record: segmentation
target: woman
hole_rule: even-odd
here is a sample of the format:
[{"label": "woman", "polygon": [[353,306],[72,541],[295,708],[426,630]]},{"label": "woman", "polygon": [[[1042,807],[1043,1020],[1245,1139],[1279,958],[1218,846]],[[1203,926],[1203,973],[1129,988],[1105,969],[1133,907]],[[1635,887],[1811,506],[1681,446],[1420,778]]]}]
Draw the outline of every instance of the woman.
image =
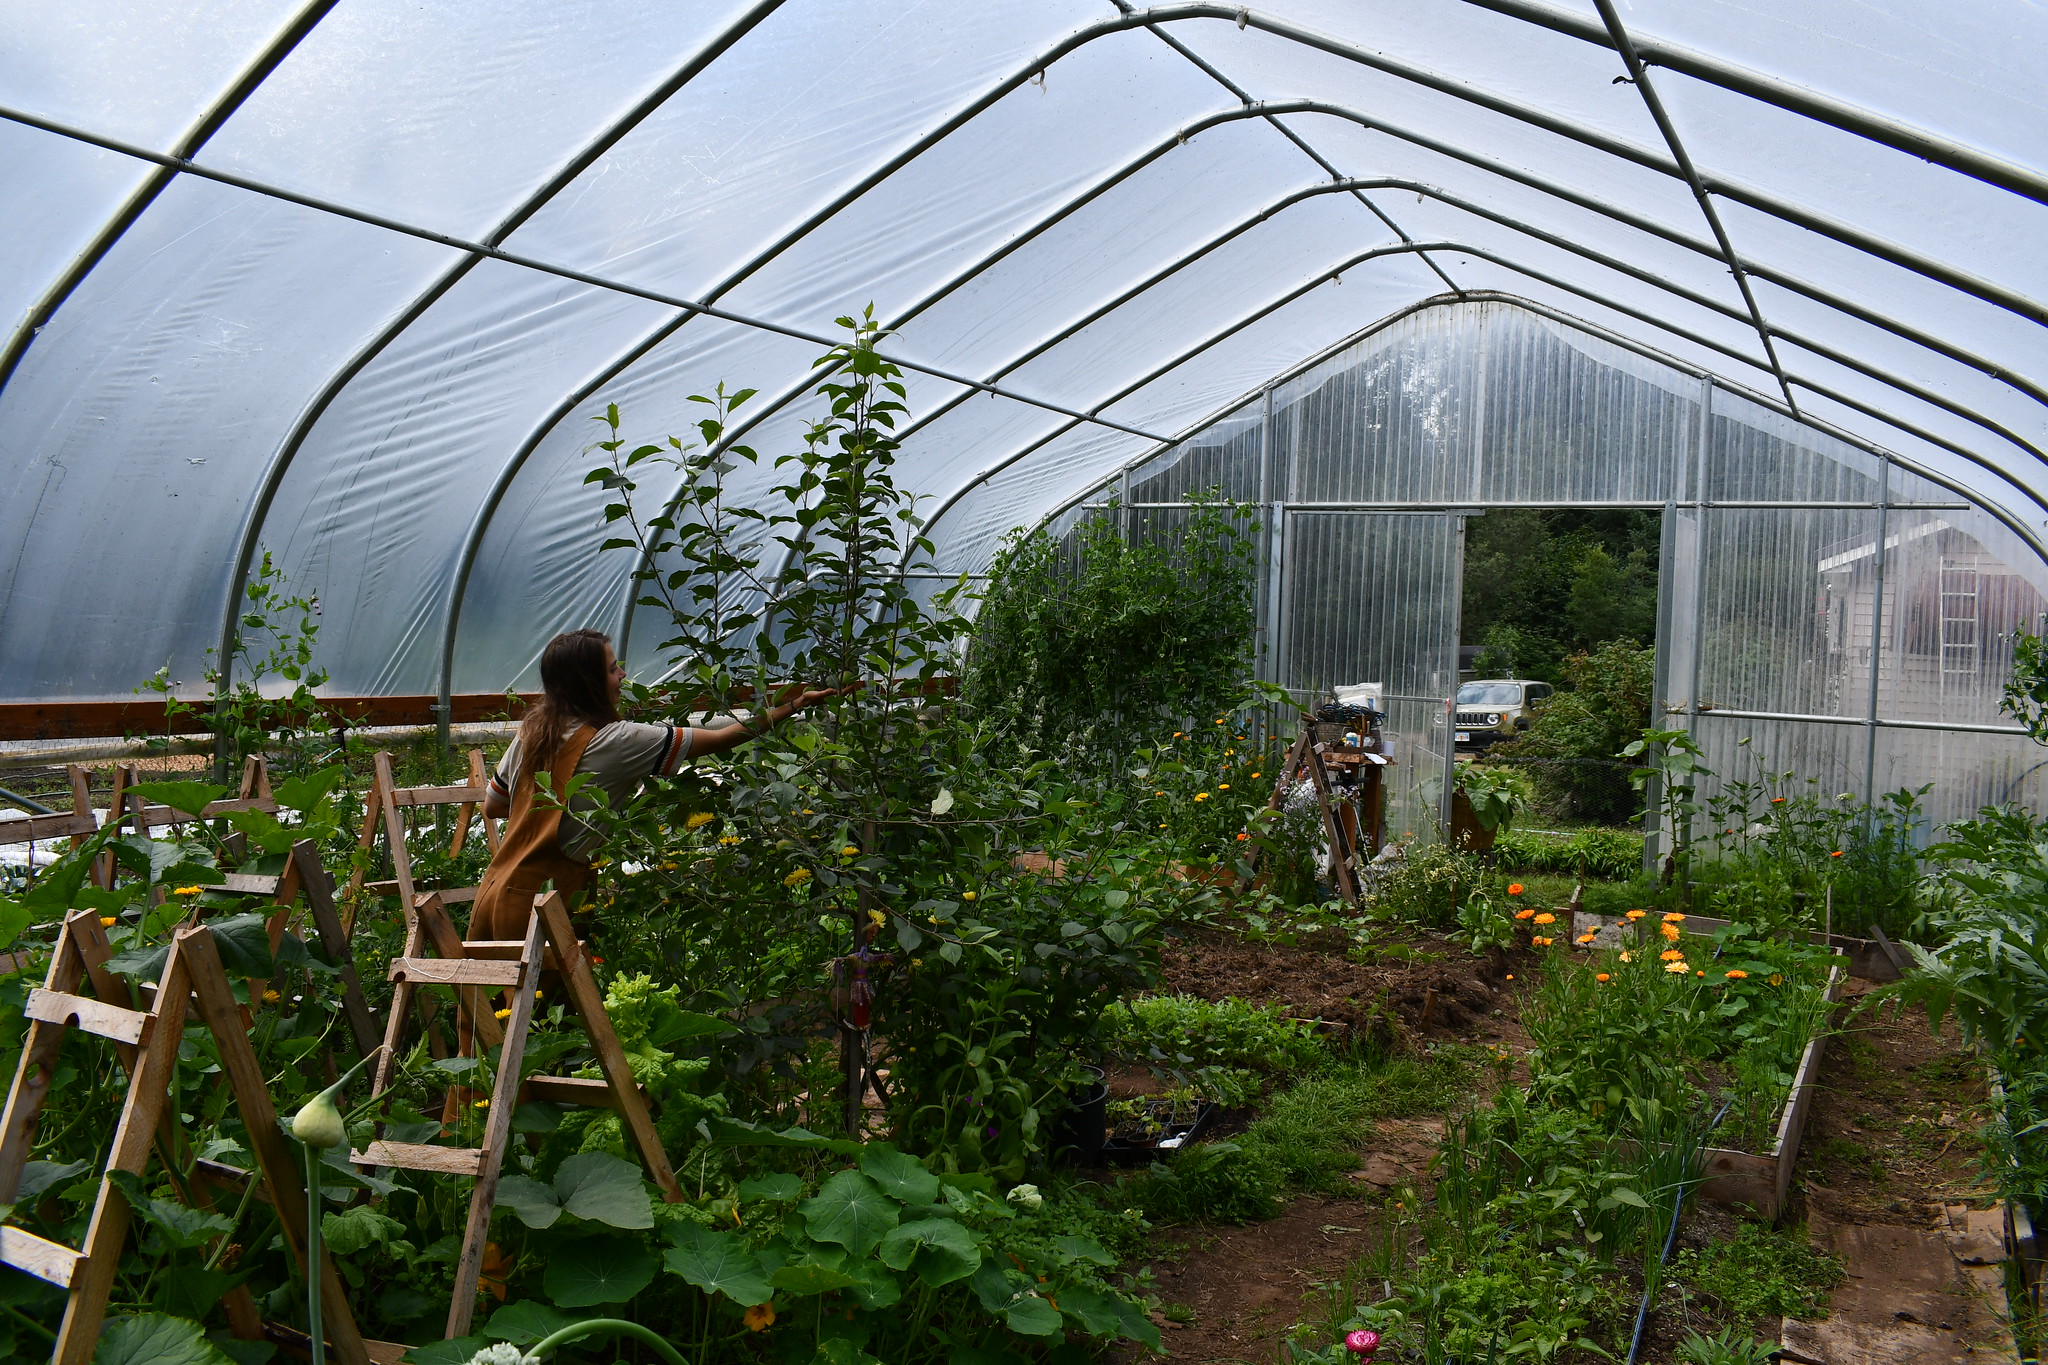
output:
[{"label": "woman", "polygon": [[556,636],[543,650],[539,667],[544,694],[528,711],[493,776],[483,805],[486,818],[510,818],[475,899],[467,937],[473,940],[520,940],[526,933],[535,897],[552,881],[555,890],[574,896],[587,883],[598,836],[575,814],[596,804],[580,791],[564,812],[554,801],[538,801],[536,774],[545,770],[557,797],[577,773],[590,775],[586,788],[602,789],[613,806],[624,803],[648,777],[673,774],[684,760],[730,750],[835,691],[809,689],[792,701],[770,707],[761,718],[710,729],[621,721],[615,705],[626,674],[605,633],[580,629]]}]

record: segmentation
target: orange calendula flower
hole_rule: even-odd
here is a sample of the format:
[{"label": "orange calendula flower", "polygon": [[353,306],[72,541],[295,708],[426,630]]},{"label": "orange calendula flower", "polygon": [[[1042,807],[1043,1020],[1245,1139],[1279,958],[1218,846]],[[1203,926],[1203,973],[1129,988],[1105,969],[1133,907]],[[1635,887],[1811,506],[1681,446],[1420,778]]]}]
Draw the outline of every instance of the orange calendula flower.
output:
[{"label": "orange calendula flower", "polygon": [[1597,937],[1597,931],[1589,931],[1579,936],[1575,941],[1581,944],[1588,944],[1594,941]]},{"label": "orange calendula flower", "polygon": [[1531,918],[1536,912],[1531,908],[1525,908],[1516,912],[1513,917],[1517,920],[1525,920]]},{"label": "orange calendula flower", "polygon": [[1236,841],[1247,841],[1249,837],[1248,833],[1241,832],[1236,835]]},{"label": "orange calendula flower", "polygon": [[1532,945],[1542,947],[1551,946],[1554,940],[1548,937],[1538,936],[1532,938]]},{"label": "orange calendula flower", "polygon": [[1788,799],[1781,796],[1772,798],[1770,804],[1782,804]]},{"label": "orange calendula flower", "polygon": [[1511,981],[1515,979],[1512,974],[1507,974],[1504,980]]},{"label": "orange calendula flower", "polygon": [[1540,925],[1546,925],[1555,922],[1555,915],[1548,912],[1546,912],[1535,915],[1534,922]]},{"label": "orange calendula flower", "polygon": [[101,916],[100,921],[103,927],[110,927],[118,923],[117,917],[111,916]]},{"label": "orange calendula flower", "polygon": [[1695,976],[1703,978],[1705,974],[1703,970],[1695,970]]},{"label": "orange calendula flower", "polygon": [[1507,889],[1507,893],[1511,896],[1517,896],[1523,894],[1524,888],[1522,884],[1518,883],[1511,883]]},{"label": "orange calendula flower", "polygon": [[1683,923],[1687,916],[1681,912],[1667,912],[1662,917],[1663,922],[1669,924]]},{"label": "orange calendula flower", "polygon": [[1632,956],[1629,952],[1625,950],[1619,953],[1619,960],[1624,963],[1632,962]]},{"label": "orange calendula flower", "polygon": [[1664,969],[1667,973],[1683,974],[1690,969],[1684,961],[1677,961],[1668,964]]},{"label": "orange calendula flower", "polygon": [[1198,802],[1210,799],[1211,793],[1205,791],[1195,795],[1194,800]]},{"label": "orange calendula flower", "polygon": [[1682,950],[1674,949],[1670,949],[1660,953],[1660,960],[1667,962],[1681,960],[1684,955]]},{"label": "orange calendula flower", "polygon": [[1748,975],[1746,971],[1739,969],[1731,969],[1724,974],[1726,978],[1732,980],[1739,980],[1746,979]]},{"label": "orange calendula flower", "polygon": [[1830,853],[1830,858],[1839,858],[1845,855],[1842,850],[1837,850]]},{"label": "orange calendula flower", "polygon": [[1641,909],[1631,909],[1625,913],[1625,918],[1631,921],[1639,920],[1645,917],[1647,912]]},{"label": "orange calendula flower", "polygon": [[1677,926],[1670,924],[1665,924],[1659,927],[1661,935],[1670,941],[1677,941],[1682,937],[1682,933]]},{"label": "orange calendula flower", "polygon": [[502,1303],[506,1297],[508,1275],[513,1266],[513,1258],[508,1255],[495,1243],[487,1243],[481,1263],[480,1287]]},{"label": "orange calendula flower", "polygon": [[750,1306],[745,1310],[743,1321],[748,1330],[756,1332],[765,1331],[777,1319],[771,1302]]},{"label": "orange calendula flower", "polygon": [[1595,978],[1597,982],[1604,983],[1608,982],[1612,979],[1609,973],[1598,973]]}]

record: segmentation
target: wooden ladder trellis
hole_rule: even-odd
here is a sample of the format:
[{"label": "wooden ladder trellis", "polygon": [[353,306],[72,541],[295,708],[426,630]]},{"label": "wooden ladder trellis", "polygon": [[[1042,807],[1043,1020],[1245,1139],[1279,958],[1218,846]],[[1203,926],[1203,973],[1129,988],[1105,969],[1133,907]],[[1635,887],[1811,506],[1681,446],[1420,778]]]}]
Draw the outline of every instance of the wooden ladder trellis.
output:
[{"label": "wooden ladder trellis", "polygon": [[[203,886],[204,891],[268,898],[274,907],[267,925],[270,949],[274,956],[279,948],[295,901],[303,894],[310,920],[330,963],[338,966],[343,1011],[355,1049],[355,1057],[367,1057],[379,1042],[379,1032],[359,980],[349,942],[335,905],[333,880],[320,859],[316,842],[302,839],[291,847],[282,873],[271,875],[230,873],[218,884]],[[252,1013],[259,1008],[266,982],[250,982],[249,998]]]},{"label": "wooden ladder trellis", "polygon": [[[177,1133],[167,1103],[190,1005],[213,1036],[222,1069],[233,1091],[259,1170],[250,1176],[266,1186],[292,1260],[306,1270],[306,1195],[210,930],[191,924],[177,929],[149,1010],[135,1010],[105,967],[109,947],[95,911],[83,910],[66,917],[44,986],[31,992],[24,1011],[30,1023],[0,1123],[0,1203],[15,1198],[66,1035],[73,1028],[113,1041],[131,1076],[82,1248],[74,1249],[17,1227],[0,1225],[0,1261],[67,1290],[67,1305],[52,1357],[53,1365],[90,1365],[132,1217],[126,1197],[107,1172],[145,1175],[152,1146],[175,1175]],[[329,1344],[343,1365],[369,1365],[369,1355],[355,1324],[342,1284],[323,1253],[318,1268]],[[243,1314],[254,1312],[243,1291]],[[82,983],[94,994],[77,994]]]},{"label": "wooden ladder trellis", "polygon": [[[275,815],[279,809],[272,792],[266,761],[260,754],[247,757],[236,796],[212,802],[196,815],[164,806],[149,806],[133,789],[141,783],[134,764],[119,764],[115,770],[106,826],[117,828],[131,823],[135,833],[146,835],[150,829],[212,819],[238,811],[253,810]],[[114,855],[111,851],[100,854],[93,873],[96,884],[111,888],[115,871]],[[238,832],[229,837],[232,841],[242,838]]]},{"label": "wooden ladder trellis", "polygon": [[[373,781],[357,846],[366,852],[372,850],[381,831],[392,863],[393,879],[365,884],[361,869],[351,879],[348,890],[366,889],[375,895],[397,894],[408,913],[426,895],[414,877],[403,811],[452,805],[459,808],[447,853],[452,858],[460,854],[468,839],[471,822],[477,818],[487,794],[489,777],[481,749],[468,751],[468,784],[452,786],[397,787],[391,753],[379,750],[373,758]],[[473,900],[477,888],[439,888],[444,906]],[[488,849],[495,854],[500,838],[495,822],[484,817],[482,833]]]},{"label": "wooden ladder trellis", "polygon": [[[1336,807],[1333,786],[1315,735],[1315,722],[1307,719],[1280,772],[1266,810],[1278,811],[1304,771],[1313,785],[1331,855],[1331,879],[1347,905],[1357,906],[1360,898],[1355,846],[1349,823],[1343,819]],[[1247,887],[1256,874],[1260,851],[1255,847],[1248,857]]]},{"label": "wooden ladder trellis", "polygon": [[[500,1052],[480,1147],[466,1148],[378,1140],[350,1157],[360,1167],[401,1169],[475,1178],[453,1289],[446,1336],[466,1336],[473,1314],[488,1231],[515,1110],[522,1094],[559,1103],[616,1108],[626,1135],[668,1203],[684,1197],[655,1132],[652,1117],[610,1023],[588,959],[570,923],[565,896],[552,892],[538,898],[524,941],[463,941],[456,933],[438,893],[427,893],[410,915],[404,954],[389,965],[394,991],[382,1052],[375,1069],[371,1098],[384,1095],[393,1083],[419,985],[452,985],[471,1037]],[[604,1079],[533,1077],[522,1083],[520,1072],[542,971],[558,972],[569,1004],[581,1020]],[[488,1002],[494,989],[509,992],[509,1013],[501,1028]]]}]

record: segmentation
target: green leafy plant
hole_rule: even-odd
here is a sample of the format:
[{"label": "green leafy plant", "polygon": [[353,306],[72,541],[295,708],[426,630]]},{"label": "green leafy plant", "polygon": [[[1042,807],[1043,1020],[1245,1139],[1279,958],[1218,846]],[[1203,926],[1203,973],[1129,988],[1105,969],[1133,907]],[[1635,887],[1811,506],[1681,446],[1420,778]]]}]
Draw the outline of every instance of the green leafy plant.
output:
[{"label": "green leafy plant", "polygon": [[1470,763],[1458,765],[1455,786],[1471,805],[1475,818],[1482,829],[1504,832],[1512,821],[1527,805],[1533,794],[1527,777],[1515,769]]},{"label": "green leafy plant", "polygon": [[1117,770],[1126,754],[1175,724],[1201,723],[1236,710],[1249,696],[1259,526],[1253,506],[1225,501],[1213,493],[1191,498],[1192,508],[1177,524],[1133,537],[1124,530],[1125,513],[1115,507],[1085,516],[1064,541],[1042,532],[1011,537],[993,561],[963,681],[963,695],[976,712],[1034,752]]},{"label": "green leafy plant", "polygon": [[1812,1321],[1826,1315],[1830,1293],[1845,1277],[1840,1259],[1811,1248],[1802,1225],[1777,1228],[1744,1221],[1731,1239],[1680,1251],[1673,1260],[1672,1277],[1718,1304],[1738,1328],[1756,1327],[1781,1316]]}]

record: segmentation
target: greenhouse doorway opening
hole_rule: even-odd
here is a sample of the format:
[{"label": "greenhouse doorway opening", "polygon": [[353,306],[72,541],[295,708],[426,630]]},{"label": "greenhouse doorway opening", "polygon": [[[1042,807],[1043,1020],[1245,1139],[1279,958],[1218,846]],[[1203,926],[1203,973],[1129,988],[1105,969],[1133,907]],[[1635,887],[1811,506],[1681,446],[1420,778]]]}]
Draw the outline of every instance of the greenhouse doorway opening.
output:
[{"label": "greenhouse doorway opening", "polygon": [[1524,822],[1557,831],[1593,826],[1638,828],[1643,798],[1620,751],[1655,719],[1654,684],[1664,517],[1649,509],[1500,507],[1466,518],[1461,584],[1459,685],[1451,722],[1458,759],[1510,770],[1524,779],[1529,803]]}]

